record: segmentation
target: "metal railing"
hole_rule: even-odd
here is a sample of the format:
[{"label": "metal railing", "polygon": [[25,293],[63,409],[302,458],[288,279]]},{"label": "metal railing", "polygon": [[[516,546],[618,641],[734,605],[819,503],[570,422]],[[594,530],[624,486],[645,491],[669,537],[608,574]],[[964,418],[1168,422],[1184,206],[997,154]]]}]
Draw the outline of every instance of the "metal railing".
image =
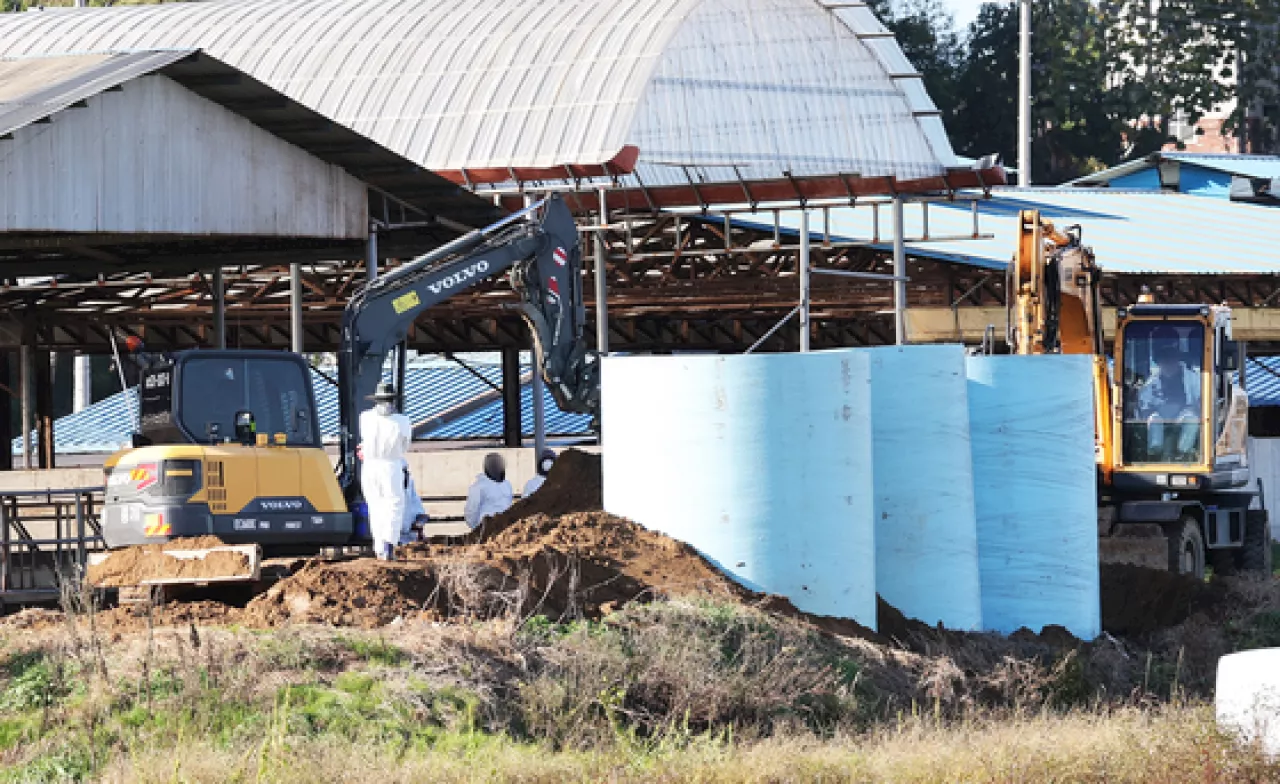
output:
[{"label": "metal railing", "polygon": [[103,496],[103,487],[0,492],[0,603],[29,603],[58,600],[62,579],[82,575],[88,553],[105,549],[100,520]]}]

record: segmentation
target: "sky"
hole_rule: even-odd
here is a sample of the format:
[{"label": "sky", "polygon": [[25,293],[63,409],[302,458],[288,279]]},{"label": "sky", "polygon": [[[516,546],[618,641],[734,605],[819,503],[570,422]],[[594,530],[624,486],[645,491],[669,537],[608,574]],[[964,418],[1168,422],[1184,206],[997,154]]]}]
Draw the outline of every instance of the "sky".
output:
[{"label": "sky", "polygon": [[964,30],[976,17],[979,9],[982,4],[983,0],[944,0],[944,2],[950,9],[955,18],[957,29]]}]

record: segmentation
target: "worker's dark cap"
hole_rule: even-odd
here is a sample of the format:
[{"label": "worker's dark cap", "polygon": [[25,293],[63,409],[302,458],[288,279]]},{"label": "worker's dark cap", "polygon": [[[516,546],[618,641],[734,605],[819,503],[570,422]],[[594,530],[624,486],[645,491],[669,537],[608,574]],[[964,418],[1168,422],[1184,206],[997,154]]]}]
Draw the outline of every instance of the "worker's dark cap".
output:
[{"label": "worker's dark cap", "polygon": [[397,396],[394,386],[389,383],[380,383],[375,392],[367,398],[376,402],[395,401]]}]

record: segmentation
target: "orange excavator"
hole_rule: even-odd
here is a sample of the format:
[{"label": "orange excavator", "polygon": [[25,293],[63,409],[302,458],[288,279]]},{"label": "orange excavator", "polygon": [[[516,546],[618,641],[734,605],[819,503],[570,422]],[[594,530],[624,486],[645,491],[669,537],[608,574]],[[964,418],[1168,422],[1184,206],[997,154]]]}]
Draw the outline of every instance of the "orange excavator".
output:
[{"label": "orange excavator", "polygon": [[1232,340],[1230,308],[1223,305],[1159,304],[1145,291],[1138,303],[1116,311],[1112,352],[1105,345],[1099,291],[1101,272],[1077,225],[1060,231],[1038,211],[1019,213],[1018,244],[1008,272],[1008,344],[1016,354],[1087,354],[1093,357],[1099,541],[1101,561],[1129,563],[1203,577],[1207,563],[1218,574],[1246,571],[1271,573],[1271,534],[1267,513],[1254,503],[1264,488],[1251,486],[1247,454],[1248,399],[1243,387],[1244,345]]}]

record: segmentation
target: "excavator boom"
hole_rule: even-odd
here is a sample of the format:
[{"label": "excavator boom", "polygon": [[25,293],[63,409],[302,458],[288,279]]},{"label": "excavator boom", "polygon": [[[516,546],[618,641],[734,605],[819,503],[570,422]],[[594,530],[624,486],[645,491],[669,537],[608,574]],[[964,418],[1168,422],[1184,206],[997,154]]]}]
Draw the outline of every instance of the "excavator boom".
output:
[{"label": "excavator boom", "polygon": [[349,301],[344,313],[339,356],[339,390],[342,424],[340,482],[350,497],[360,467],[354,453],[359,440],[359,414],[380,380],[387,355],[404,340],[412,323],[427,309],[509,270],[520,302],[516,307],[533,332],[533,347],[553,397],[562,410],[593,414],[598,404],[598,364],[583,339],[585,317],[581,281],[581,255],[576,223],[562,199],[553,196],[486,228],[476,230],[373,281]]}]

